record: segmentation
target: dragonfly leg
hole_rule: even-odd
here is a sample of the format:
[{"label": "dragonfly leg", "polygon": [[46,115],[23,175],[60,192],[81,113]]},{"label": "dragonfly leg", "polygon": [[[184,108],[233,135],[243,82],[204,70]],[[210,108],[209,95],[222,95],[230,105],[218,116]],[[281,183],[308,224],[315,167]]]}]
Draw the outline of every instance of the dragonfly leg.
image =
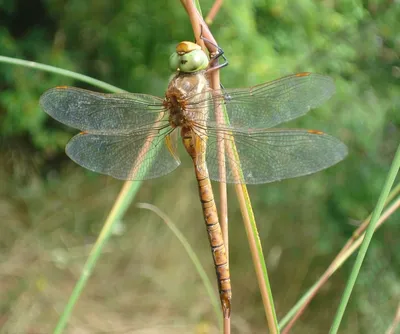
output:
[{"label": "dragonfly leg", "polygon": [[[216,46],[218,49],[216,53],[212,54],[210,54],[210,58],[209,67],[207,70],[207,73],[220,69],[229,65],[229,63],[227,59],[224,55],[224,53],[222,49],[220,47]],[[219,63],[219,58],[222,57],[223,61],[223,63]]]},{"label": "dragonfly leg", "polygon": [[[207,69],[207,73],[228,66],[229,63],[226,57],[225,57],[223,49],[216,44],[214,43],[210,40],[203,36],[203,31],[201,25],[201,30],[200,39],[201,39],[205,42],[215,47],[217,50],[216,52],[210,53],[210,57],[209,68]],[[223,63],[219,64],[219,58],[222,57],[223,61]]]}]

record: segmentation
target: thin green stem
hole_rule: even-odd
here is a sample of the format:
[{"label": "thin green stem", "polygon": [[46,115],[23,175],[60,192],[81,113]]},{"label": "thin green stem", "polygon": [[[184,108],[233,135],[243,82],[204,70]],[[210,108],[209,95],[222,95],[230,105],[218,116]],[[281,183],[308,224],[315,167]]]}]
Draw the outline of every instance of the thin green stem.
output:
[{"label": "thin green stem", "polygon": [[312,285],[309,289],[297,302],[289,311],[280,321],[279,324],[279,328],[282,330],[296,314],[301,308],[309,299],[311,295],[312,295],[319,284],[320,282],[323,278],[320,278],[317,282]]},{"label": "thin green stem", "polygon": [[[278,322],[274,305],[273,296],[265,260],[255,218],[247,188],[245,184],[237,184],[235,187],[241,209],[247,236],[252,256],[258,282],[264,306],[264,308],[270,333],[280,333]],[[236,149],[234,146],[235,156],[239,159],[237,155]]]},{"label": "thin green stem", "polygon": [[71,71],[52,66],[46,65],[41,63],[8,57],[0,56],[0,62],[6,63],[14,65],[18,65],[34,69],[48,72],[57,74],[68,77],[85,82],[92,85],[103,89],[110,92],[116,93],[125,92],[125,91],[115,86],[111,85],[99,80]]},{"label": "thin green stem", "polygon": [[194,5],[195,3],[196,8],[200,14],[201,17],[203,17],[200,4],[199,0],[194,0]]},{"label": "thin green stem", "polygon": [[[305,308],[311,301],[318,291],[328,280],[359,247],[363,238],[365,233],[360,232],[358,239],[349,238],[351,242],[346,243],[346,245],[338,254],[320,278],[305,294],[293,307],[284,318],[280,321],[279,325],[281,329],[285,327],[282,333],[289,332],[293,326],[294,321],[298,320],[299,316],[301,315]],[[380,227],[400,206],[400,197],[398,197],[387,207],[385,211],[380,217],[376,226],[376,229]],[[393,195],[399,192],[398,186],[397,189],[394,189],[389,197],[393,200]],[[369,221],[368,217],[367,221]]]},{"label": "thin green stem", "polygon": [[177,238],[184,248],[195,267],[199,275],[202,280],[210,299],[217,317],[218,322],[220,329],[223,326],[222,321],[223,316],[219,302],[219,298],[216,296],[215,291],[212,284],[205,271],[199,259],[190,244],[184,236],[179,230],[176,226],[168,217],[168,216],[159,209],[153,205],[144,203],[139,203],[135,205],[140,208],[146,209],[151,211],[158,215],[166,224]]},{"label": "thin green stem", "polygon": [[126,181],[117,198],[112,209],[109,214],[100,234],[95,243],[83,268],[82,273],[72,292],[67,304],[54,331],[54,334],[59,334],[63,331],[72,312],[72,310],[78,299],[100,255],[103,247],[111,235],[112,226],[115,222],[120,220],[125,213],[140,187],[141,182],[136,182]]},{"label": "thin green stem", "polygon": [[399,144],[394,159],[383,188],[374,211],[369,225],[366,231],[364,239],[356,259],[351,273],[344,292],[330,331],[330,334],[336,334],[338,330],[353,289],[371,240],[375,229],[375,226],[380,216],[392,186],[394,182],[400,167],[400,146]]},{"label": "thin green stem", "polygon": [[[322,286],[340,266],[336,264],[341,262],[347,252],[354,244],[358,244],[358,239],[363,237],[363,232],[367,229],[371,216],[370,214],[357,229],[323,274],[320,278],[306,293],[292,308],[285,317],[283,317],[279,323],[279,327],[289,332],[293,326],[295,321],[297,321],[306,308]],[[396,199],[393,203],[389,203],[400,193],[400,183],[393,188],[386,201],[385,206],[389,206],[381,216],[376,227],[378,228],[392,213],[396,211],[399,205],[398,204],[399,199]],[[348,260],[347,256],[344,260]],[[359,247],[353,249],[355,250]]]}]

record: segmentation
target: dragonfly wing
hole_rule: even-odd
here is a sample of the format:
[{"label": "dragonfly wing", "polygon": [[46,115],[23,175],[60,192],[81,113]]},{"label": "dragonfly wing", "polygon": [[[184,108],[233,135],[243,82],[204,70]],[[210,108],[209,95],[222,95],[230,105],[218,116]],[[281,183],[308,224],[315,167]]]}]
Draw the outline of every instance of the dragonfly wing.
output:
[{"label": "dragonfly wing", "polygon": [[73,137],[67,145],[66,152],[69,157],[78,164],[92,171],[106,174],[118,179],[129,180],[142,180],[154,178],[170,173],[179,166],[180,162],[170,142],[168,133],[162,135],[156,134],[152,136],[151,134],[146,136],[141,133],[126,135],[117,134],[115,135],[110,135],[87,133],[82,133]]},{"label": "dragonfly wing", "polygon": [[44,111],[60,122],[72,127],[85,131],[101,133],[122,133],[136,129],[149,127],[159,119],[161,114],[164,110],[161,99],[152,95],[123,93],[119,94],[104,94],[72,87],[56,87],[45,92],[40,99],[40,103]]},{"label": "dragonfly wing", "polygon": [[[225,165],[226,176],[220,176],[218,164],[218,143],[222,140],[214,133],[210,132],[207,147],[206,159],[211,179],[222,182],[256,184],[267,183],[310,174],[332,166],[343,159],[347,154],[347,148],[342,142],[335,138],[319,131],[305,130],[290,130],[257,130],[250,133],[235,132],[233,137],[228,132],[222,134],[225,138],[225,152],[222,161]],[[240,177],[235,176],[235,170],[242,169]],[[236,146],[236,155],[234,146]],[[239,157],[238,161],[235,156]]]},{"label": "dragonfly wing", "polygon": [[191,97],[190,100],[195,101],[186,108],[200,110],[209,110],[207,125],[210,127],[216,127],[217,123],[214,111],[216,106],[224,106],[229,119],[227,122],[234,128],[248,129],[261,128],[270,128],[301,116],[305,114],[311,109],[317,107],[327,100],[334,94],[335,90],[334,82],[331,77],[306,72],[288,76],[274,81],[265,83],[257,86],[241,89],[231,89],[217,90],[204,95],[203,99],[199,99],[196,95]]}]

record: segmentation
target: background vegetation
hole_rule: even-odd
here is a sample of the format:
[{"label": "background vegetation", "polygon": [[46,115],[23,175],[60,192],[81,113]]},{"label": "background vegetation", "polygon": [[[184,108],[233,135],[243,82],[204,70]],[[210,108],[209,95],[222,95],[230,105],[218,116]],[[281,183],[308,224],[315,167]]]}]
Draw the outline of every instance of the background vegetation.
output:
[{"label": "background vegetation", "polygon": [[[343,244],[374,206],[400,137],[400,59],[400,4],[395,1],[310,1],[252,1],[226,0],[212,26],[213,33],[229,60],[229,66],[221,74],[225,87],[242,87],[267,81],[293,72],[308,71],[330,74],[336,81],[337,94],[321,108],[294,122],[290,126],[323,130],[342,139],[349,147],[349,157],[338,165],[314,175],[272,184],[249,187],[270,272],[278,316],[283,316],[308,287],[317,279]],[[0,63],[0,328],[6,333],[49,333],[68,297],[93,242],[121,186],[121,182],[85,171],[67,159],[62,149],[75,132],[48,118],[38,105],[38,99],[45,90],[57,85],[74,85],[91,88],[61,76]],[[180,40],[193,40],[191,25],[178,1],[35,0],[27,1],[1,0],[0,5],[0,54],[44,63],[84,73],[129,91],[162,96],[169,78],[168,57]],[[215,316],[202,284],[182,247],[158,217],[133,205],[120,223],[75,311],[71,324],[71,333],[119,331],[149,333],[207,333],[217,330]],[[400,260],[399,231],[400,216],[397,212],[374,237],[342,328],[342,333],[383,333],[392,320],[400,298]],[[183,166],[168,176],[144,183],[136,201],[153,203],[176,222],[192,244],[213,280],[214,273],[190,161],[182,151]],[[266,329],[262,306],[236,199],[232,193],[229,200],[232,275],[234,292],[232,327],[236,333],[256,333]],[[345,266],[315,299],[293,333],[324,333],[328,331],[350,267]],[[203,10],[210,8],[212,0],[201,1]]]}]

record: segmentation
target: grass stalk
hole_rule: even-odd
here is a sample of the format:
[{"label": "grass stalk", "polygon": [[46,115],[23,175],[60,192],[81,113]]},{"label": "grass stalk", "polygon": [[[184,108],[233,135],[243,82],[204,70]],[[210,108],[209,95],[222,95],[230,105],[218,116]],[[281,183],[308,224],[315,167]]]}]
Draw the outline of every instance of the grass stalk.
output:
[{"label": "grass stalk", "polygon": [[385,333],[386,334],[395,334],[396,330],[397,327],[398,329],[400,322],[400,304],[399,302],[396,313],[392,322],[390,326]]},{"label": "grass stalk", "polygon": [[262,247],[257,228],[255,219],[247,189],[246,184],[235,184],[235,188],[241,210],[242,215],[251,252],[262,299],[270,333],[280,333],[275,309],[273,301],[273,297],[266,266],[266,262],[263,254]]},{"label": "grass stalk", "polygon": [[177,238],[184,248],[195,267],[199,275],[202,280],[206,290],[209,296],[215,312],[220,329],[222,327],[222,323],[221,319],[223,317],[219,302],[219,298],[216,296],[215,291],[210,280],[207,275],[199,259],[190,244],[184,236],[166,214],[160,210],[160,209],[153,205],[145,203],[140,203],[136,204],[137,207],[149,210],[153,212],[161,218],[172,232]]},{"label": "grass stalk", "polygon": [[54,331],[54,334],[60,334],[64,329],[75,305],[88,280],[99,257],[102,249],[111,235],[112,227],[114,223],[120,220],[125,213],[140,187],[141,183],[139,182],[126,181],[123,186],[105,222],[100,234],[95,243],[84,266],[81,274],[73,290],[66,306],[58,322]]},{"label": "grass stalk", "polygon": [[206,17],[205,22],[209,25],[211,25],[212,24],[214,19],[217,14],[223,3],[223,0],[215,0],[215,1],[212,7]]},{"label": "grass stalk", "polygon": [[84,82],[113,93],[127,92],[122,89],[99,80],[92,78],[88,76],[71,71],[48,65],[36,62],[19,59],[10,57],[0,56],[0,62],[15,65],[21,66],[33,69],[39,70],[56,74],[75,79]]},{"label": "grass stalk", "polygon": [[361,246],[343,294],[341,301],[330,330],[330,334],[336,334],[338,330],[356,281],[364,259],[370,243],[372,239],[375,227],[383,209],[385,203],[389,195],[390,190],[394,182],[400,167],[400,145],[399,145],[395,154],[393,162],[390,169],[386,180],[371,219],[371,221],[367,229]]},{"label": "grass stalk", "polygon": [[[359,247],[364,236],[359,230],[363,227],[361,225],[358,230],[358,239],[350,238],[349,240],[332,262],[323,274],[318,280],[301,298],[281,320],[279,323],[279,328],[284,329],[281,334],[289,333],[294,324],[304,312],[306,308],[315,296],[319,290],[328,280]],[[381,216],[376,226],[376,229],[380,227],[400,206],[400,196],[395,200],[394,200]],[[391,196],[398,193],[400,189],[398,185],[395,190],[391,192]],[[366,220],[368,223],[368,218]]]}]

